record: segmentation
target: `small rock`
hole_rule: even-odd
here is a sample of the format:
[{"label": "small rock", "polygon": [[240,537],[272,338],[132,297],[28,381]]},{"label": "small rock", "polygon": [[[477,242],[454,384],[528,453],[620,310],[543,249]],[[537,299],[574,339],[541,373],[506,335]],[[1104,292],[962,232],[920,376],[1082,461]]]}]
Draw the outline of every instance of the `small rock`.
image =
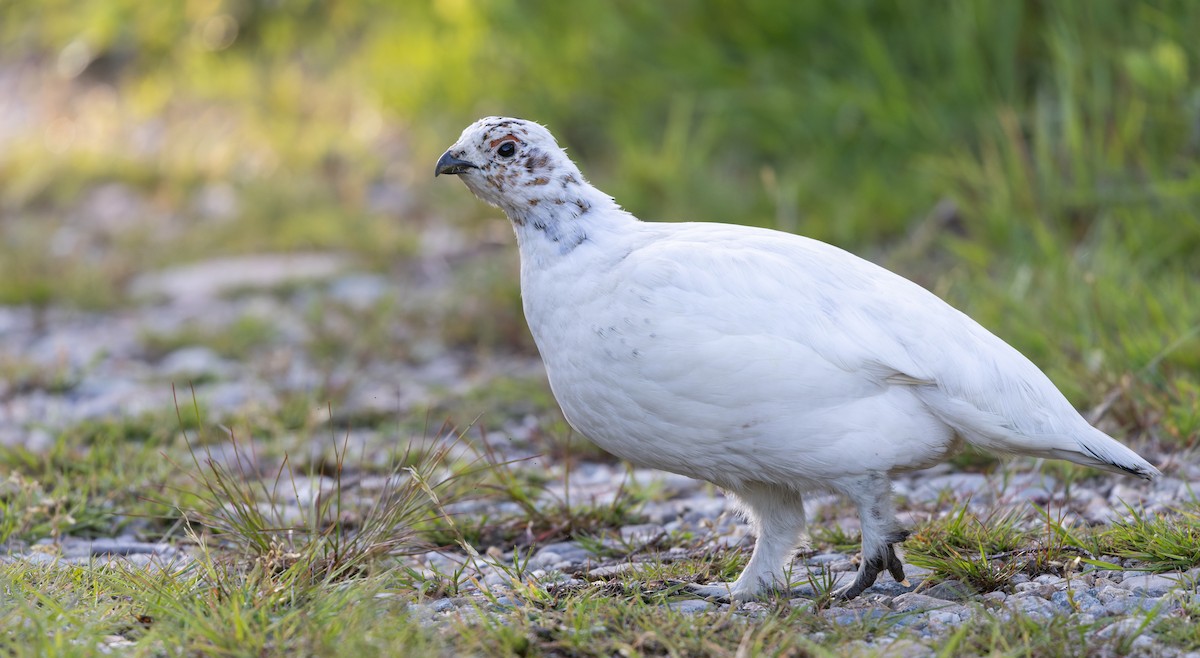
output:
[{"label": "small rock", "polygon": [[715,609],[715,605],[707,600],[699,599],[685,600],[668,602],[666,606],[674,611],[686,614],[695,614],[709,611]]},{"label": "small rock", "polygon": [[907,586],[893,580],[882,580],[882,578],[865,591],[875,594],[894,597],[911,591],[914,587],[911,583]]},{"label": "small rock", "polygon": [[922,580],[928,577],[932,572],[933,570],[910,564],[904,564],[904,571],[907,578],[914,581],[918,580]]},{"label": "small rock", "polygon": [[165,378],[184,380],[206,376],[224,376],[230,369],[230,365],[211,349],[203,346],[189,346],[175,350],[162,359],[159,365],[159,371]]},{"label": "small rock", "polygon": [[642,524],[638,525],[625,526],[620,529],[620,534],[623,541],[632,544],[644,544],[666,534],[663,526],[656,524]]},{"label": "small rock", "polygon": [[853,609],[838,607],[834,607],[825,610],[821,613],[824,618],[838,625],[847,625],[870,619],[878,619],[886,616],[890,612],[880,609]]},{"label": "small rock", "polygon": [[1091,523],[1098,524],[1105,524],[1110,523],[1119,516],[1108,502],[1109,501],[1097,496],[1090,499],[1084,508],[1083,515],[1085,519]]},{"label": "small rock", "polygon": [[1008,596],[1006,593],[999,591],[993,591],[982,594],[981,598],[985,605],[989,607],[995,607],[1003,604]]},{"label": "small rock", "polygon": [[553,566],[564,561],[560,555],[552,551],[548,551],[543,549],[529,560],[529,565],[533,568]]},{"label": "small rock", "polygon": [[1037,486],[1021,489],[1010,494],[1005,495],[1004,500],[1009,501],[1024,501],[1033,503],[1039,505],[1045,505],[1053,499],[1053,493],[1044,487]]},{"label": "small rock", "polygon": [[1144,621],[1139,618],[1127,618],[1119,620],[1096,631],[1096,636],[1102,638],[1115,638],[1113,637],[1127,638],[1144,631],[1142,628]]},{"label": "small rock", "polygon": [[506,588],[511,587],[513,580],[510,575],[501,571],[492,571],[485,575],[482,581],[484,585],[490,588]]},{"label": "small rock", "polygon": [[590,570],[587,574],[593,578],[606,578],[624,573],[633,569],[636,565],[627,562],[616,564],[597,567]]},{"label": "small rock", "polygon": [[1016,584],[1013,587],[1014,592],[1019,593],[1028,593],[1030,592],[1037,593],[1041,591],[1044,585],[1036,582],[1030,581]]},{"label": "small rock", "polygon": [[452,610],[458,606],[459,600],[448,598],[447,599],[443,599],[433,602],[432,607],[436,612],[446,612]]},{"label": "small rock", "polygon": [[971,497],[979,502],[980,498],[977,494],[981,494],[987,485],[987,479],[985,475],[976,473],[953,473],[945,475],[932,477],[927,479],[919,485],[913,493],[913,499],[920,501],[929,501],[936,500],[942,493],[947,491],[951,493],[957,498]]},{"label": "small rock", "polygon": [[1159,599],[1136,594],[1129,590],[1123,589],[1118,586],[1106,588],[1097,592],[1097,599],[1102,603],[1107,614],[1112,615],[1125,615],[1132,611],[1151,609],[1159,603]]},{"label": "small rock", "polygon": [[972,598],[976,593],[971,587],[960,581],[954,580],[948,580],[937,584],[929,588],[925,591],[928,596],[943,600],[954,601],[963,601]]},{"label": "small rock", "polygon": [[1136,593],[1155,597],[1164,595],[1179,586],[1179,575],[1139,574],[1141,575],[1126,576],[1118,586]]},{"label": "small rock", "polygon": [[544,552],[551,553],[558,555],[562,561],[570,562],[574,564],[581,564],[594,557],[589,551],[573,541],[567,541],[544,545],[539,551],[537,556]]},{"label": "small rock", "polygon": [[890,604],[894,610],[899,612],[922,611],[953,608],[961,607],[940,598],[918,593],[908,592],[895,597]]},{"label": "small rock", "polygon": [[512,609],[516,604],[512,598],[508,596],[500,596],[495,599],[492,606],[492,610],[503,610]]},{"label": "small rock", "polygon": [[926,621],[930,631],[938,632],[961,625],[964,616],[952,611],[934,611],[926,614]]},{"label": "small rock", "polygon": [[1049,620],[1055,617],[1059,612],[1056,606],[1047,600],[1036,596],[1020,595],[1014,595],[1006,599],[1005,606],[1014,611],[1035,619]]},{"label": "small rock", "polygon": [[1093,595],[1085,591],[1072,594],[1068,591],[1056,591],[1051,595],[1050,600],[1066,613],[1080,612],[1096,616],[1103,616],[1106,612],[1105,606]]}]

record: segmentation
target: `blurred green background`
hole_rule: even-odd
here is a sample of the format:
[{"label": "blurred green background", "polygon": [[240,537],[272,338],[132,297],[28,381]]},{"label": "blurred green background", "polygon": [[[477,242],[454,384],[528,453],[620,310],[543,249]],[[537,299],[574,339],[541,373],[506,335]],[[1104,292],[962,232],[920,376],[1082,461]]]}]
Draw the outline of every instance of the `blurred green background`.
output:
[{"label": "blurred green background", "polygon": [[[493,239],[501,220],[452,181],[432,181],[432,163],[465,125],[485,114],[516,115],[548,124],[592,181],[643,219],[723,221],[771,226],[827,240],[883,263],[946,297],[1031,356],[1083,407],[1123,390],[1115,415],[1126,426],[1194,445],[1200,418],[1200,2],[1181,1],[743,1],[225,0],[5,0],[0,15],[0,303],[112,307],[130,303],[126,284],[139,272],[222,254],[316,249],[354,253],[366,267],[384,271],[418,252],[421,233],[442,222],[481,240]],[[139,190],[139,202],[66,240],[62,232],[113,182]],[[485,291],[513,307],[516,276],[510,259],[507,289]]]}]

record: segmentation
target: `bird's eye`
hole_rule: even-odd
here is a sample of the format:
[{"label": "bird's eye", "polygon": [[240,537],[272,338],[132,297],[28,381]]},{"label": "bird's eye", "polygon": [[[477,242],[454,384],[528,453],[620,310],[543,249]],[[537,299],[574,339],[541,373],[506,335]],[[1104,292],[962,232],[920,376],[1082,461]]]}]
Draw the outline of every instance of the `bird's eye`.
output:
[{"label": "bird's eye", "polygon": [[512,157],[515,153],[515,144],[511,140],[500,145],[497,150],[497,154],[504,158]]}]

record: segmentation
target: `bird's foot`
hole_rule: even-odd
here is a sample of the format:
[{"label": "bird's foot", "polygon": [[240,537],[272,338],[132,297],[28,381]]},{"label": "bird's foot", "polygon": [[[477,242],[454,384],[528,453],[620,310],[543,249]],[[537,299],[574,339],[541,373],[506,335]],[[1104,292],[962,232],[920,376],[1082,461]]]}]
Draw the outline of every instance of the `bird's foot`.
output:
[{"label": "bird's foot", "polygon": [[877,555],[865,560],[854,581],[850,584],[833,592],[833,597],[842,600],[848,600],[857,597],[866,589],[873,585],[882,571],[887,570],[898,583],[905,583],[906,581],[902,563],[896,555],[893,543],[888,543],[884,553]]}]

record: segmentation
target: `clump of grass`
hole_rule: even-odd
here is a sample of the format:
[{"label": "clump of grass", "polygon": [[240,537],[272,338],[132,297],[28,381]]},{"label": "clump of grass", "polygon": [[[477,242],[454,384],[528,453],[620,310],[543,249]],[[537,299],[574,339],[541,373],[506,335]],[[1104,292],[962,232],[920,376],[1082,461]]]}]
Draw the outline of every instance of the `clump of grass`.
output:
[{"label": "clump of grass", "polygon": [[231,549],[230,554],[252,557],[254,567],[293,577],[293,570],[300,567],[313,584],[362,577],[382,558],[416,551],[420,545],[416,528],[440,508],[440,494],[467,471],[453,468],[447,463],[453,444],[446,442],[415,464],[407,453],[396,460],[397,465],[380,489],[360,496],[351,493],[357,483],[347,478],[345,468],[348,441],[334,442],[334,461],[327,479],[316,473],[298,474],[285,453],[273,477],[265,480],[256,456],[247,450],[230,430],[228,458],[214,456],[211,445],[199,446],[188,438],[197,487],[194,493],[199,509],[181,511],[193,538],[204,546],[212,539]]},{"label": "clump of grass", "polygon": [[967,505],[963,503],[956,511],[928,523],[916,529],[905,542],[906,558],[911,564],[932,570],[935,578],[960,580],[983,592],[1006,588],[1012,577],[1024,568],[1025,562],[1012,555],[1031,544],[1031,536],[1020,527],[1021,517],[1017,513],[994,514],[982,520],[969,512]]},{"label": "clump of grass", "polygon": [[1141,569],[1157,573],[1184,570],[1200,565],[1200,505],[1194,502],[1168,513],[1150,516],[1130,506],[1126,507],[1129,518],[1116,522],[1109,528],[1098,535],[1098,549],[1101,553],[1139,561]]},{"label": "clump of grass", "polygon": [[815,526],[810,530],[811,541],[814,546],[830,550],[834,552],[846,553],[858,550],[861,546],[861,534],[848,532],[840,525],[836,523],[828,523]]},{"label": "clump of grass", "polygon": [[88,497],[71,496],[67,491],[53,483],[47,483],[27,477],[15,471],[0,483],[0,546],[6,545],[12,539],[34,540],[44,538],[56,540],[63,535],[107,526],[106,511],[91,504]]},{"label": "clump of grass", "polygon": [[369,578],[354,582],[354,587],[323,587],[319,590],[290,588],[280,575],[261,569],[230,569],[228,562],[202,550],[193,564],[185,568],[144,569],[111,564],[80,566],[19,563],[0,565],[0,583],[7,595],[0,600],[1,651],[12,657],[57,655],[160,654],[166,646],[183,655],[269,656],[306,655],[445,655],[444,641],[412,619],[402,598],[387,595],[385,579]]},{"label": "clump of grass", "polygon": [[466,543],[477,549],[511,546],[517,548],[572,539],[587,541],[597,546],[601,543],[597,538],[627,525],[640,523],[645,519],[637,512],[644,501],[643,492],[629,487],[629,478],[624,479],[609,502],[572,501],[570,497],[570,459],[564,467],[563,495],[551,491],[545,471],[522,468],[523,460],[513,461],[503,459],[480,432],[481,481],[477,485],[477,492],[495,501],[514,504],[519,513],[494,516],[486,514],[454,520],[448,515],[436,520],[425,531],[432,541],[443,545]]},{"label": "clump of grass", "polygon": [[1192,651],[1200,649],[1200,606],[1194,602],[1183,605],[1171,615],[1163,615],[1154,620],[1152,630],[1156,637],[1167,645],[1176,647],[1186,651]]},{"label": "clump of grass", "polygon": [[64,536],[109,535],[131,523],[134,516],[157,517],[155,507],[146,499],[162,491],[174,470],[159,457],[159,452],[168,440],[169,434],[158,415],[149,414],[138,418],[86,422],[63,431],[46,450],[34,452],[23,446],[0,446],[0,545],[15,540],[27,542],[49,539],[53,542]]},{"label": "clump of grass", "polygon": [[938,657],[974,655],[1007,656],[1043,656],[1049,658],[1069,658],[1102,655],[1125,655],[1129,650],[1117,651],[1123,638],[1096,639],[1094,625],[1080,622],[1073,618],[1062,616],[1049,620],[1034,617],[1015,611],[1008,611],[1005,615],[981,614],[976,615],[939,643]]},{"label": "clump of grass", "polygon": [[645,586],[653,590],[657,583],[670,584],[691,583],[730,582],[736,579],[744,568],[749,557],[746,552],[735,547],[721,546],[715,547],[706,545],[700,541],[693,541],[690,545],[682,546],[683,552],[653,554],[652,558],[633,563],[632,568],[611,576],[604,576],[599,579],[610,584],[615,591],[633,591]]}]

